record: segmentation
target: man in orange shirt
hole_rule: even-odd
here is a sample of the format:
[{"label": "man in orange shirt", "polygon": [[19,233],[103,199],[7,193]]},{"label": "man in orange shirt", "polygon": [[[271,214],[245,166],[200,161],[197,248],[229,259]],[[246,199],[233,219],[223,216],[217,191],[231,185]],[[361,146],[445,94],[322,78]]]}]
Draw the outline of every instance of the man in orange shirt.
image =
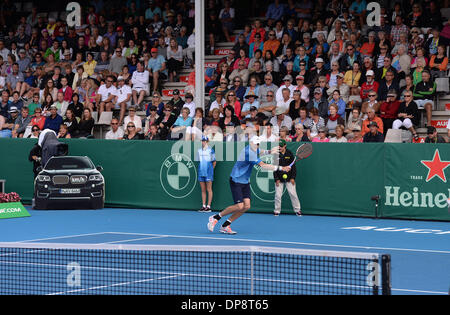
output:
[{"label": "man in orange shirt", "polygon": [[375,110],[372,108],[368,108],[367,110],[367,114],[368,118],[363,121],[362,126],[362,136],[363,136],[368,132],[370,132],[369,124],[373,121],[376,122],[378,129],[379,132],[383,134],[383,123],[382,119],[375,114]]},{"label": "man in orange shirt", "polygon": [[270,30],[268,36],[268,40],[264,42],[263,51],[263,57],[265,57],[266,52],[270,49],[273,53],[275,55],[280,45],[280,43],[278,39],[276,38],[276,34],[274,30]]}]

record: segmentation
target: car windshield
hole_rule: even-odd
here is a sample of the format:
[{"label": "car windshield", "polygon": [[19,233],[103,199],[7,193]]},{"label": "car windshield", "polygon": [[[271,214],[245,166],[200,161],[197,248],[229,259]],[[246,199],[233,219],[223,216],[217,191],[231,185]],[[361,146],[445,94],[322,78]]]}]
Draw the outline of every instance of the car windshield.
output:
[{"label": "car windshield", "polygon": [[46,170],[55,170],[76,169],[93,169],[94,167],[92,163],[89,159],[81,157],[66,157],[62,158],[53,158],[48,161],[45,167]]}]

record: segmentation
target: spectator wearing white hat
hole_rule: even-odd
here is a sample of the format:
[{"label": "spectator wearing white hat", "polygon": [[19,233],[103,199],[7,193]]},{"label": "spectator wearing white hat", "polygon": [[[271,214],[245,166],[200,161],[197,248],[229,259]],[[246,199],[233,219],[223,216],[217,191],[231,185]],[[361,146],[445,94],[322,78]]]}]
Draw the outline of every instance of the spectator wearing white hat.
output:
[{"label": "spectator wearing white hat", "polygon": [[287,75],[283,77],[283,79],[284,85],[280,85],[276,93],[276,101],[282,101],[283,97],[283,96],[282,92],[284,88],[288,88],[290,91],[290,97],[294,96],[293,95],[293,92],[296,88],[296,86],[292,84],[293,79],[291,75]]},{"label": "spectator wearing white hat", "polygon": [[326,76],[328,71],[326,70],[324,66],[324,62],[323,58],[316,58],[315,61],[315,66],[311,69],[310,76],[310,84],[313,88],[314,87],[318,85],[319,77],[324,76]]},{"label": "spectator wearing white hat", "polygon": [[368,70],[366,73],[366,82],[365,82],[361,85],[360,94],[362,100],[364,101],[368,99],[369,97],[369,92],[372,91],[377,92],[379,87],[379,83],[374,80],[375,78],[375,74],[373,70]]},{"label": "spectator wearing white hat", "polygon": [[297,85],[295,89],[296,91],[300,91],[301,95],[301,100],[302,98],[305,102],[309,102],[309,96],[310,92],[309,88],[305,85],[304,86],[305,77],[302,75],[297,75],[296,77],[296,81]]}]

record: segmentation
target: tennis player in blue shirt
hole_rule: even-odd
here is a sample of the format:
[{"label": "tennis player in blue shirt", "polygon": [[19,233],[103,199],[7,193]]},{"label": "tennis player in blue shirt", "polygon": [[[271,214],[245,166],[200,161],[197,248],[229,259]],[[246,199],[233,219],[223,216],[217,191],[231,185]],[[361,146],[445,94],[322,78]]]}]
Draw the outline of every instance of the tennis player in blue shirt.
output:
[{"label": "tennis player in blue shirt", "polygon": [[[227,234],[236,234],[236,232],[231,229],[230,224],[244,214],[251,206],[250,201],[251,197],[250,190],[250,178],[254,165],[258,165],[263,168],[273,171],[280,170],[288,173],[290,169],[289,165],[284,167],[263,163],[259,157],[260,155],[259,143],[261,142],[261,138],[257,136],[253,136],[250,140],[250,144],[243,149],[240,153],[238,159],[233,168],[230,177],[230,186],[234,202],[234,204],[228,207],[218,214],[209,217],[209,221],[207,225],[208,229],[212,232],[215,226],[221,218],[227,215],[232,214],[220,228],[220,232]],[[279,151],[279,147],[275,147],[270,151],[264,151],[264,154],[277,154]]]},{"label": "tennis player in blue shirt", "polygon": [[[208,146],[209,139],[205,136],[202,136],[202,148],[198,149],[197,154],[197,160],[199,161],[198,170],[198,180],[200,184],[202,196],[202,201],[203,205],[199,212],[211,212],[211,205],[213,196],[212,185],[214,174],[214,170],[216,163],[215,153],[214,149]],[[207,192],[208,194],[208,203],[206,203]]]}]

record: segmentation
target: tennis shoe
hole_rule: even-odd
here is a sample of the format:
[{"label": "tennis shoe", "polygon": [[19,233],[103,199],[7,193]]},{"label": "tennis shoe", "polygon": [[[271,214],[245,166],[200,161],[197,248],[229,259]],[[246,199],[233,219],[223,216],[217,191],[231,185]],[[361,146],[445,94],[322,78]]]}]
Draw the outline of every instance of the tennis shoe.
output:
[{"label": "tennis shoe", "polygon": [[203,211],[203,212],[207,213],[211,212],[211,208],[208,206],[206,206]]},{"label": "tennis shoe", "polygon": [[209,219],[209,221],[207,225],[208,230],[212,232],[214,231],[214,228],[218,221],[218,220],[213,217],[215,216],[210,216]]},{"label": "tennis shoe", "polygon": [[280,215],[280,212],[274,211],[274,216],[276,216],[276,217]]},{"label": "tennis shoe", "polygon": [[229,225],[225,227],[222,226],[220,229],[220,232],[226,234],[233,235],[238,233],[232,230],[231,229]]},{"label": "tennis shoe", "polygon": [[302,215],[302,214],[301,210],[297,211],[294,213],[299,217],[303,216]]}]

